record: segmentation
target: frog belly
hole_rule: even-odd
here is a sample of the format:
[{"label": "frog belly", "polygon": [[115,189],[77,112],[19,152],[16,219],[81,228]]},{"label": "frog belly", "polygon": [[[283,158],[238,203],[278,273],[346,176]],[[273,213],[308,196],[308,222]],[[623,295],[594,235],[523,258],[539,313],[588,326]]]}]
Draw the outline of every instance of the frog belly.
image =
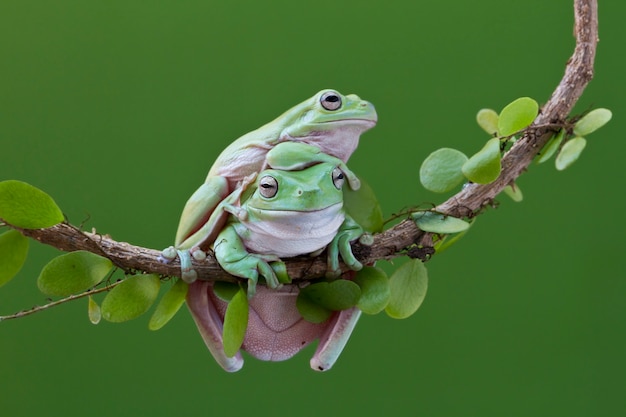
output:
[{"label": "frog belly", "polygon": [[324,209],[310,212],[292,211],[264,211],[264,213],[254,212],[259,218],[263,217],[263,221],[242,222],[234,227],[250,253],[271,254],[281,257],[289,257],[311,253],[323,248],[332,241],[344,220],[341,204]]}]

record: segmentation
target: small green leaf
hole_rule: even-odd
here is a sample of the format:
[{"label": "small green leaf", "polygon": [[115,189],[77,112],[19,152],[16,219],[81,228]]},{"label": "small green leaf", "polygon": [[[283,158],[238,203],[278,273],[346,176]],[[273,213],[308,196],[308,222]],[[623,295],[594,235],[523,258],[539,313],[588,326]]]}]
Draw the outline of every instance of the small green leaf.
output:
[{"label": "small green leaf", "polygon": [[314,323],[321,323],[329,319],[333,312],[333,311],[322,306],[318,304],[307,296],[306,292],[303,294],[301,290],[296,300],[296,306],[301,316],[307,321]]},{"label": "small green leaf", "polygon": [[498,138],[494,138],[489,140],[481,150],[470,158],[462,167],[462,171],[465,176],[474,183],[483,184],[487,184],[493,182],[500,175],[501,167],[500,142]]},{"label": "small green leaf", "polygon": [[420,168],[420,180],[422,184],[427,190],[440,193],[450,191],[465,179],[461,169],[468,160],[467,156],[458,150],[449,148],[441,148],[430,154],[423,162]]},{"label": "small green leaf", "polygon": [[557,170],[564,170],[576,161],[586,146],[586,142],[585,138],[579,137],[574,137],[566,142],[561,149],[559,153],[556,158],[555,163]]},{"label": "small green leaf", "polygon": [[377,314],[385,308],[390,298],[390,290],[389,279],[386,274],[381,268],[365,266],[363,269],[357,272],[353,281],[360,286],[361,294],[357,306],[361,311],[367,314]]},{"label": "small green leaf", "polygon": [[549,140],[543,148],[540,155],[537,160],[537,164],[547,161],[558,149],[565,136],[565,130],[561,129],[558,133]]},{"label": "small green leaf", "polygon": [[225,312],[223,332],[223,344],[225,354],[229,357],[234,357],[242,345],[247,329],[248,321],[249,305],[246,292],[243,288],[240,288],[230,301]]},{"label": "small green leaf", "polygon": [[99,323],[101,319],[101,311],[100,307],[91,295],[89,296],[88,297],[88,316],[91,323],[95,325]]},{"label": "small green leaf", "polygon": [[510,185],[507,185],[503,190],[504,193],[508,196],[515,202],[521,202],[523,199],[523,195],[521,190],[516,184],[514,187]]},{"label": "small green leaf", "polygon": [[419,308],[423,301],[427,292],[428,278],[426,268],[419,259],[412,259],[404,264],[394,272],[390,278],[391,295],[388,304],[385,309],[386,313],[393,318],[401,319],[409,317]]},{"label": "small green leaf", "polygon": [[575,135],[580,136],[585,136],[595,131],[603,126],[610,121],[612,117],[612,113],[610,110],[603,108],[599,108],[591,111],[581,118],[575,125],[573,131]]},{"label": "small green leaf", "polygon": [[498,132],[498,122],[499,118],[498,114],[495,110],[489,109],[481,109],[477,114],[476,119],[479,126],[489,134],[493,136],[497,136]]},{"label": "small green leaf", "polygon": [[184,304],[188,289],[188,284],[181,279],[179,279],[169,289],[164,295],[159,302],[149,321],[148,328],[153,331],[161,328],[171,320],[181,307]]},{"label": "small green leaf", "polygon": [[217,281],[213,283],[213,291],[216,296],[220,299],[225,302],[230,302],[234,296],[240,289],[240,285],[236,283],[221,281]]},{"label": "small green leaf", "polygon": [[458,233],[468,229],[470,227],[470,223],[458,218],[453,217],[430,211],[421,211],[419,212],[411,213],[411,216],[419,228],[424,231],[441,234],[447,234]]},{"label": "small green leaf", "polygon": [[[446,250],[455,243],[463,237],[470,229],[464,231],[457,234],[451,235],[445,235],[443,239],[435,243],[434,248],[436,253],[440,253]],[[470,226],[475,223],[476,219],[474,219],[470,225]]]},{"label": "small green leaf", "polygon": [[22,235],[18,230],[10,230],[0,235],[0,287],[10,281],[21,269],[26,260],[29,244],[28,239]]},{"label": "small green leaf", "polygon": [[114,266],[110,260],[95,254],[85,251],[75,251],[57,257],[53,259],[44,267],[39,276],[37,282],[38,287],[44,294],[63,297],[82,292],[96,285],[102,281]]},{"label": "small green leaf", "polygon": [[355,283],[351,281],[343,279],[339,279],[331,282],[318,282],[301,289],[300,293],[307,297],[314,302],[323,307],[334,311],[347,309],[355,306],[358,302],[361,295],[360,287]]},{"label": "small green leaf", "polygon": [[25,229],[37,229],[50,227],[63,221],[64,217],[61,211],[54,201],[49,195],[37,188],[24,182],[15,180],[0,181],[0,218],[14,226]]},{"label": "small green leaf", "polygon": [[500,113],[498,123],[498,130],[500,135],[505,137],[513,134],[529,126],[537,116],[539,107],[536,101],[528,97],[521,97],[508,104]]},{"label": "small green leaf", "polygon": [[124,322],[135,318],[146,312],[154,302],[158,296],[160,285],[160,280],[157,274],[148,274],[144,275],[137,275],[128,277],[120,284],[115,287],[107,294],[102,303],[101,309],[103,318],[110,322]]},{"label": "small green leaf", "polygon": [[366,231],[373,233],[381,231],[383,227],[383,217],[381,208],[373,190],[365,181],[361,179],[361,185],[359,190],[351,190],[350,187],[343,187],[344,208],[349,216],[350,216]]}]

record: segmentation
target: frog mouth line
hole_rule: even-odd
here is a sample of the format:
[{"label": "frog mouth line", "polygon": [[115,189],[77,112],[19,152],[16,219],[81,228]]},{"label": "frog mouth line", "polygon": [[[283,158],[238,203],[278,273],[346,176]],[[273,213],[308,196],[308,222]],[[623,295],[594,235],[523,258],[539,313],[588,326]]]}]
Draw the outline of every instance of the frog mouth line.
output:
[{"label": "frog mouth line", "polygon": [[273,209],[269,209],[250,206],[248,208],[258,212],[262,212],[283,213],[287,213],[291,215],[299,213],[299,214],[308,213],[317,213],[326,211],[330,211],[333,209],[340,209],[343,203],[339,202],[334,204],[333,204],[324,208],[313,210],[293,210]]},{"label": "frog mouth line", "polygon": [[376,119],[362,118],[347,118],[345,119],[336,120],[332,120],[317,122],[320,124],[338,123],[349,122],[353,122],[355,121],[367,123],[376,125],[377,121],[377,117]]}]

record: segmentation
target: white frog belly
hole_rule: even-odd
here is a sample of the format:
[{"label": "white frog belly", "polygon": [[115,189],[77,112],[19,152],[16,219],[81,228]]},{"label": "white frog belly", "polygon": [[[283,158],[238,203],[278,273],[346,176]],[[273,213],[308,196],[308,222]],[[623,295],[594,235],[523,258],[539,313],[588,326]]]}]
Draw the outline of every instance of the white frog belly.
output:
[{"label": "white frog belly", "polygon": [[290,257],[314,252],[325,247],[333,239],[344,220],[344,215],[341,202],[321,210],[304,212],[300,211],[274,211],[250,209],[260,221],[243,221],[233,226],[249,251],[253,253],[264,254],[272,254],[281,257]]}]

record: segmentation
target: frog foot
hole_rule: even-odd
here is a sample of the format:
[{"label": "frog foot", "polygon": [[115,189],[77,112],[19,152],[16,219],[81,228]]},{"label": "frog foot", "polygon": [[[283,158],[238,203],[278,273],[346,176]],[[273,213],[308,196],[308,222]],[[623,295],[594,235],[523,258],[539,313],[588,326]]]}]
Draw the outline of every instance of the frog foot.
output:
[{"label": "frog foot", "polygon": [[180,260],[181,266],[181,276],[182,280],[189,284],[197,280],[197,272],[193,268],[191,259],[192,257],[190,250],[177,250],[178,256]]},{"label": "frog foot", "polygon": [[274,270],[270,265],[270,262],[280,261],[280,259],[273,255],[247,254],[243,258],[227,263],[222,261],[220,264],[226,271],[233,275],[243,278],[247,280],[247,295],[250,300],[255,295],[258,282],[260,276],[264,277],[267,287],[274,289],[279,288],[281,284]]},{"label": "frog foot", "polygon": [[368,246],[374,245],[373,244],[374,242],[374,238],[372,234],[371,233],[365,232],[364,234],[359,237],[358,242],[363,245]]},{"label": "frog foot", "polygon": [[164,249],[158,257],[157,260],[161,263],[168,264],[175,259],[179,255],[174,247],[175,246],[168,246],[170,247]]},{"label": "frog foot", "polygon": [[159,262],[167,264],[174,260],[178,257],[180,259],[181,267],[181,277],[186,283],[191,283],[197,280],[197,272],[193,269],[192,262],[192,258],[198,261],[206,260],[206,253],[198,248],[194,248],[191,250],[177,250],[175,247],[171,246],[162,251],[157,259]]},{"label": "frog foot", "polygon": [[344,171],[343,171],[346,176],[347,179],[351,190],[355,191],[360,189],[361,183],[359,179],[357,178],[355,174],[348,170]]}]

